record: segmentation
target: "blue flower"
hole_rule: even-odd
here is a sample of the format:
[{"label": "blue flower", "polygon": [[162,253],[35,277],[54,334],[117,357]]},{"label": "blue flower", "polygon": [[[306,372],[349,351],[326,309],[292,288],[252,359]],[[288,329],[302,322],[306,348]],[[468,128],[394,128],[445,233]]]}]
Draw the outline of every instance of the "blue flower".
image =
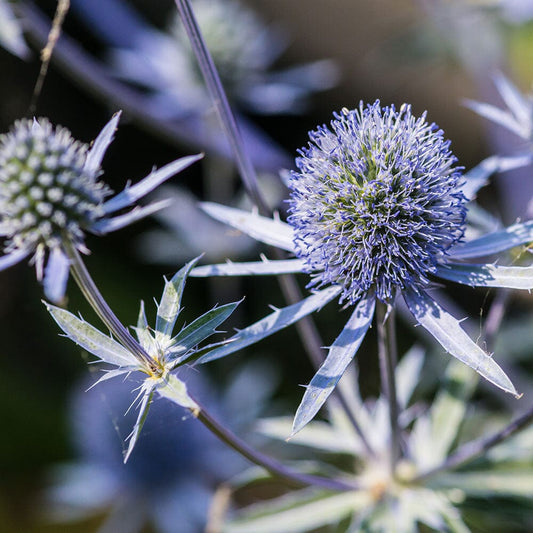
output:
[{"label": "blue flower", "polygon": [[[313,418],[333,390],[357,351],[373,319],[376,300],[392,305],[396,296],[401,293],[412,315],[452,355],[507,392],[517,394],[511,382],[492,357],[471,340],[458,321],[437,303],[426,291],[434,280],[442,279],[477,287],[503,287],[529,290],[533,288],[533,267],[520,267],[464,263],[460,260],[488,256],[533,241],[533,221],[515,225],[463,243],[467,201],[472,199],[491,173],[499,169],[504,163],[495,157],[461,177],[442,132],[422,118],[413,117],[409,106],[383,108],[377,103],[352,111],[344,110],[335,116],[330,129],[324,126],[310,134],[311,142],[296,161],[300,172],[293,172],[288,184],[291,189],[289,224],[273,219],[211,203],[204,204],[204,209],[214,217],[268,244],[277,246],[296,255],[297,259],[203,266],[192,270],[194,276],[255,274],[260,275],[304,272],[312,275],[311,287],[324,288],[295,305],[279,310],[256,325],[266,335],[295,321],[337,297],[355,307],[343,330],[330,347],[326,360],[308,385],[295,419],[293,431],[297,431]],[[247,328],[236,335],[231,348],[245,346],[251,331]],[[210,360],[227,355],[229,347],[221,347],[210,354]]]},{"label": "blue flower", "polygon": [[51,301],[58,302],[64,297],[69,269],[69,262],[63,245],[67,241],[81,251],[85,251],[85,231],[100,235],[120,229],[168,205],[168,201],[162,201],[115,216],[116,212],[129,207],[160,184],[197,160],[200,156],[190,156],[175,161],[152,173],[134,186],[129,186],[113,198],[106,200],[111,191],[99,178],[102,172],[100,166],[106,150],[112,140],[120,116],[119,112],[105,126],[91,147],[74,140],[67,128],[55,127],[45,118],[17,121],[9,133],[0,136],[0,236],[5,237],[4,256],[0,258],[0,270],[8,268],[32,254],[39,280],[44,279],[45,294]]}]

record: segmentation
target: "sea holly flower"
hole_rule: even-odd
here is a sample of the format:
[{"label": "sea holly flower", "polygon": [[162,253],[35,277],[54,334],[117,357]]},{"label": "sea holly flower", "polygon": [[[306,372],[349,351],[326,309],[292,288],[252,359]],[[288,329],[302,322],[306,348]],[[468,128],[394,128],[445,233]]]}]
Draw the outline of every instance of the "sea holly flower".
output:
[{"label": "sea holly flower", "polygon": [[[288,223],[212,203],[204,203],[204,209],[214,217],[269,245],[277,246],[296,255],[295,259],[201,266],[192,271],[193,276],[304,273],[312,274],[309,287],[320,290],[308,298],[321,296],[325,302],[336,298],[354,309],[344,329],[329,348],[328,356],[308,386],[296,415],[293,430],[294,434],[312,419],[331,393],[357,351],[372,322],[376,301],[391,307],[400,293],[414,318],[452,355],[475,370],[486,379],[507,392],[517,395],[514,386],[493,358],[475,343],[460,326],[460,322],[439,305],[427,291],[437,279],[448,280],[475,287],[503,287],[530,290],[533,286],[533,267],[461,263],[463,259],[488,256],[533,240],[533,224],[529,222],[512,226],[467,242],[463,238],[468,201],[484,182],[487,173],[473,185],[465,183],[441,130],[426,121],[425,115],[415,119],[409,106],[381,108],[378,102],[336,114],[330,128],[323,126],[310,133],[311,141],[296,160],[298,171],[293,172],[288,182],[291,192]],[[225,347],[210,353],[211,358],[225,355]]]},{"label": "sea holly flower", "polygon": [[224,341],[199,348],[198,345],[217,332],[216,328],[230,316],[239,302],[231,303],[214,308],[190,323],[183,326],[177,334],[172,335],[178,317],[182,309],[181,302],[187,276],[197,260],[193,260],[177,272],[171,280],[166,281],[163,293],[157,308],[157,315],[154,329],[149,328],[142,301],[140,308],[137,325],[134,329],[139,344],[147,355],[146,359],[139,358],[124,344],[101,332],[90,324],[66,310],[46,303],[49,312],[68,338],[98,358],[99,362],[106,363],[114,368],[108,369],[98,382],[136,372],[144,373],[144,379],[138,390],[137,402],[139,411],[136,423],[129,437],[129,446],[124,458],[125,462],[133,450],[147,415],[155,392],[194,412],[198,407],[187,391],[186,384],[171,372],[179,367],[197,360],[216,347],[229,341]]},{"label": "sea holly flower", "polygon": [[0,236],[4,237],[4,256],[0,258],[0,270],[6,269],[33,254],[38,280],[44,279],[45,294],[51,301],[58,302],[64,297],[69,269],[69,262],[64,243],[69,242],[78,250],[85,251],[85,232],[103,235],[122,228],[168,205],[166,200],[153,203],[141,208],[137,207],[123,214],[116,213],[133,205],[160,184],[196,161],[201,156],[190,156],[179,159],[155,171],[133,186],[129,186],[111,199],[106,199],[112,192],[100,178],[102,158],[113,137],[120,116],[117,112],[102,130],[91,146],[75,141],[67,129],[59,126],[55,127],[45,118],[16,121],[9,133],[0,136]]}]

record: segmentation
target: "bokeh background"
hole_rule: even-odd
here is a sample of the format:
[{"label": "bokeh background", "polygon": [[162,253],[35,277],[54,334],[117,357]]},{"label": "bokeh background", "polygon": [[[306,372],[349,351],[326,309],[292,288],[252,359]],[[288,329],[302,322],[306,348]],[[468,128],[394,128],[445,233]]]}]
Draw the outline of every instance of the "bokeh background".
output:
[{"label": "bokeh background", "polygon": [[[469,168],[494,151],[512,150],[512,140],[461,105],[465,98],[499,102],[490,77],[498,70],[506,72],[523,91],[529,91],[533,77],[533,19],[515,16],[496,2],[419,0],[249,0],[245,3],[286,30],[290,44],[280,60],[280,66],[326,58],[336,61],[341,76],[335,87],[311,97],[309,110],[302,115],[256,116],[249,117],[291,155],[306,142],[307,131],[330,120],[332,111],[379,98],[383,104],[410,102],[416,114],[427,110],[429,119],[444,129],[462,166]],[[44,495],[52,466],[75,457],[69,421],[70,395],[79,382],[88,378],[87,355],[61,337],[41,302],[42,291],[31,267],[23,263],[0,274],[0,421],[0,532],[95,531],[102,517],[63,526],[45,521]],[[111,306],[126,324],[135,323],[139,300],[144,300],[153,318],[152,298],[160,296],[164,276],[171,276],[182,264],[155,264],[147,254],[141,237],[161,227],[157,221],[149,220],[102,239],[89,236],[88,245],[92,252],[86,263]],[[250,360],[265,363],[275,371],[271,401],[264,406],[264,413],[294,412],[302,392],[298,384],[308,382],[313,370],[301,351],[295,331],[286,331],[239,355],[202,369],[223,391],[241,365]],[[52,59],[34,114],[70,128],[75,138],[89,143],[117,109],[114,103],[88,90]],[[170,141],[125,113],[114,141],[104,159],[104,178],[116,192],[129,180],[137,181],[151,170],[181,156],[197,152],[198,148]],[[185,293],[186,317],[190,320],[214,304],[247,297],[228,327],[242,326],[267,313],[267,304],[284,305],[275,280],[243,280],[230,283],[190,280]],[[0,49],[0,130],[5,133],[15,119],[28,115],[34,87],[40,67],[39,46],[31,34],[27,35],[33,54],[24,61]],[[483,192],[482,201],[495,208],[507,223],[524,215],[527,188],[519,195],[513,194],[512,179],[523,184],[523,176],[518,173]],[[203,174],[217,164],[226,177],[234,172],[208,151],[204,161],[171,180],[201,199],[212,199]],[[74,12],[68,14],[63,30],[97,60],[104,60],[105,48]],[[163,29],[175,10],[173,1],[129,0],[148,22]],[[364,394],[377,392],[376,362],[373,353],[373,336],[369,336],[361,356]],[[328,343],[344,319],[337,310],[325,309],[319,316],[318,327]],[[489,297],[455,289],[455,295],[474,321]],[[90,321],[94,316],[70,282],[68,307]],[[35,3],[50,20],[57,3],[42,1]],[[406,328],[400,342],[407,348],[415,338]],[[191,227],[192,240],[207,240],[196,227]],[[230,191],[237,191],[237,180],[230,178]],[[258,256],[259,248],[248,250],[248,257]],[[173,420],[163,418],[158,425],[171,424]]]}]

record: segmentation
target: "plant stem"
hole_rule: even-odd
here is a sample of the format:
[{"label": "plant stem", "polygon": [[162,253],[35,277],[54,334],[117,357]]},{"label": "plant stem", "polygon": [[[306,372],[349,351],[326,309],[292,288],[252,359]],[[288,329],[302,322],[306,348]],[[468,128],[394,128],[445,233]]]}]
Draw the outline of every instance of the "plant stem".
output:
[{"label": "plant stem", "polygon": [[386,304],[378,301],[376,307],[376,313],[378,344],[378,351],[382,392],[387,397],[389,408],[390,436],[390,474],[394,476],[397,463],[400,457],[400,447],[399,412],[396,389],[395,376],[395,369],[397,361],[397,355],[395,325],[395,318],[392,310],[388,311]]},{"label": "plant stem", "polygon": [[507,439],[525,427],[533,421],[533,407],[532,407],[501,430],[490,436],[471,441],[460,446],[457,450],[438,466],[431,469],[415,477],[410,482],[417,483],[423,482],[443,471],[454,469],[473,460],[482,455],[498,444]]},{"label": "plant stem", "polygon": [[210,53],[201,34],[192,9],[188,0],[175,0],[178,10],[197,60],[209,93],[220,119],[221,124],[230,143],[234,157],[245,187],[249,196],[263,214],[268,214],[269,210],[259,191],[257,178],[255,170],[247,153],[243,148],[243,141],[237,123],[233,114]]},{"label": "plant stem", "polygon": [[357,485],[344,482],[340,480],[327,478],[298,472],[289,468],[269,457],[251,447],[244,441],[227,428],[222,425],[200,406],[199,411],[191,410],[191,413],[195,416],[213,433],[226,444],[253,463],[263,468],[275,476],[283,479],[291,485],[296,487],[311,486],[317,486],[327,490],[338,491],[344,491],[357,490],[359,487]]},{"label": "plant stem", "polygon": [[71,263],[70,267],[74,278],[81,291],[93,309],[102,321],[109,329],[114,336],[136,357],[146,366],[147,365],[156,372],[157,368],[152,360],[142,347],[127,330],[113,312],[101,294],[89,273],[78,251],[69,239],[64,239],[64,249]]}]

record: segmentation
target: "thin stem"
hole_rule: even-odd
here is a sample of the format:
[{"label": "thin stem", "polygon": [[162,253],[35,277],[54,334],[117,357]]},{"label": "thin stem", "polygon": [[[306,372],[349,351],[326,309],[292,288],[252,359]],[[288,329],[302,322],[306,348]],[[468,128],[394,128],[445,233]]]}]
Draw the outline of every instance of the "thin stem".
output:
[{"label": "thin stem", "polygon": [[202,407],[198,411],[191,408],[191,412],[213,433],[226,444],[253,463],[263,468],[275,476],[283,479],[291,485],[296,487],[315,486],[334,491],[344,491],[357,490],[359,486],[334,479],[301,473],[291,469],[249,446],[246,442],[222,425],[214,418]]},{"label": "thin stem", "polygon": [[226,134],[234,155],[235,160],[247,192],[252,200],[263,214],[268,214],[270,211],[263,199],[258,188],[258,183],[255,170],[247,153],[243,148],[244,144],[237,123],[233,114],[210,53],[201,34],[192,9],[188,0],[175,0],[181,18],[195,54],[207,88],[220,119],[221,124]]},{"label": "thin stem", "polygon": [[390,439],[390,469],[391,475],[394,475],[397,463],[400,457],[400,446],[399,413],[397,398],[395,376],[395,370],[397,359],[396,337],[395,330],[395,318],[392,310],[388,310],[386,304],[378,301],[376,308],[377,331],[378,341],[378,351],[382,392],[386,396],[389,407]]},{"label": "thin stem", "polygon": [[461,446],[451,455],[438,466],[431,469],[417,476],[410,481],[413,483],[418,483],[423,482],[439,473],[443,471],[454,469],[475,459],[480,456],[485,454],[492,448],[503,441],[507,439],[528,425],[533,421],[533,407],[517,418],[504,428],[490,436],[471,441]]},{"label": "thin stem", "polygon": [[109,329],[114,336],[136,357],[145,365],[152,369],[157,370],[152,360],[142,347],[127,330],[113,312],[101,294],[89,273],[76,247],[66,238],[63,243],[65,251],[71,263],[70,267],[74,278],[81,291],[93,309],[102,321]]}]

